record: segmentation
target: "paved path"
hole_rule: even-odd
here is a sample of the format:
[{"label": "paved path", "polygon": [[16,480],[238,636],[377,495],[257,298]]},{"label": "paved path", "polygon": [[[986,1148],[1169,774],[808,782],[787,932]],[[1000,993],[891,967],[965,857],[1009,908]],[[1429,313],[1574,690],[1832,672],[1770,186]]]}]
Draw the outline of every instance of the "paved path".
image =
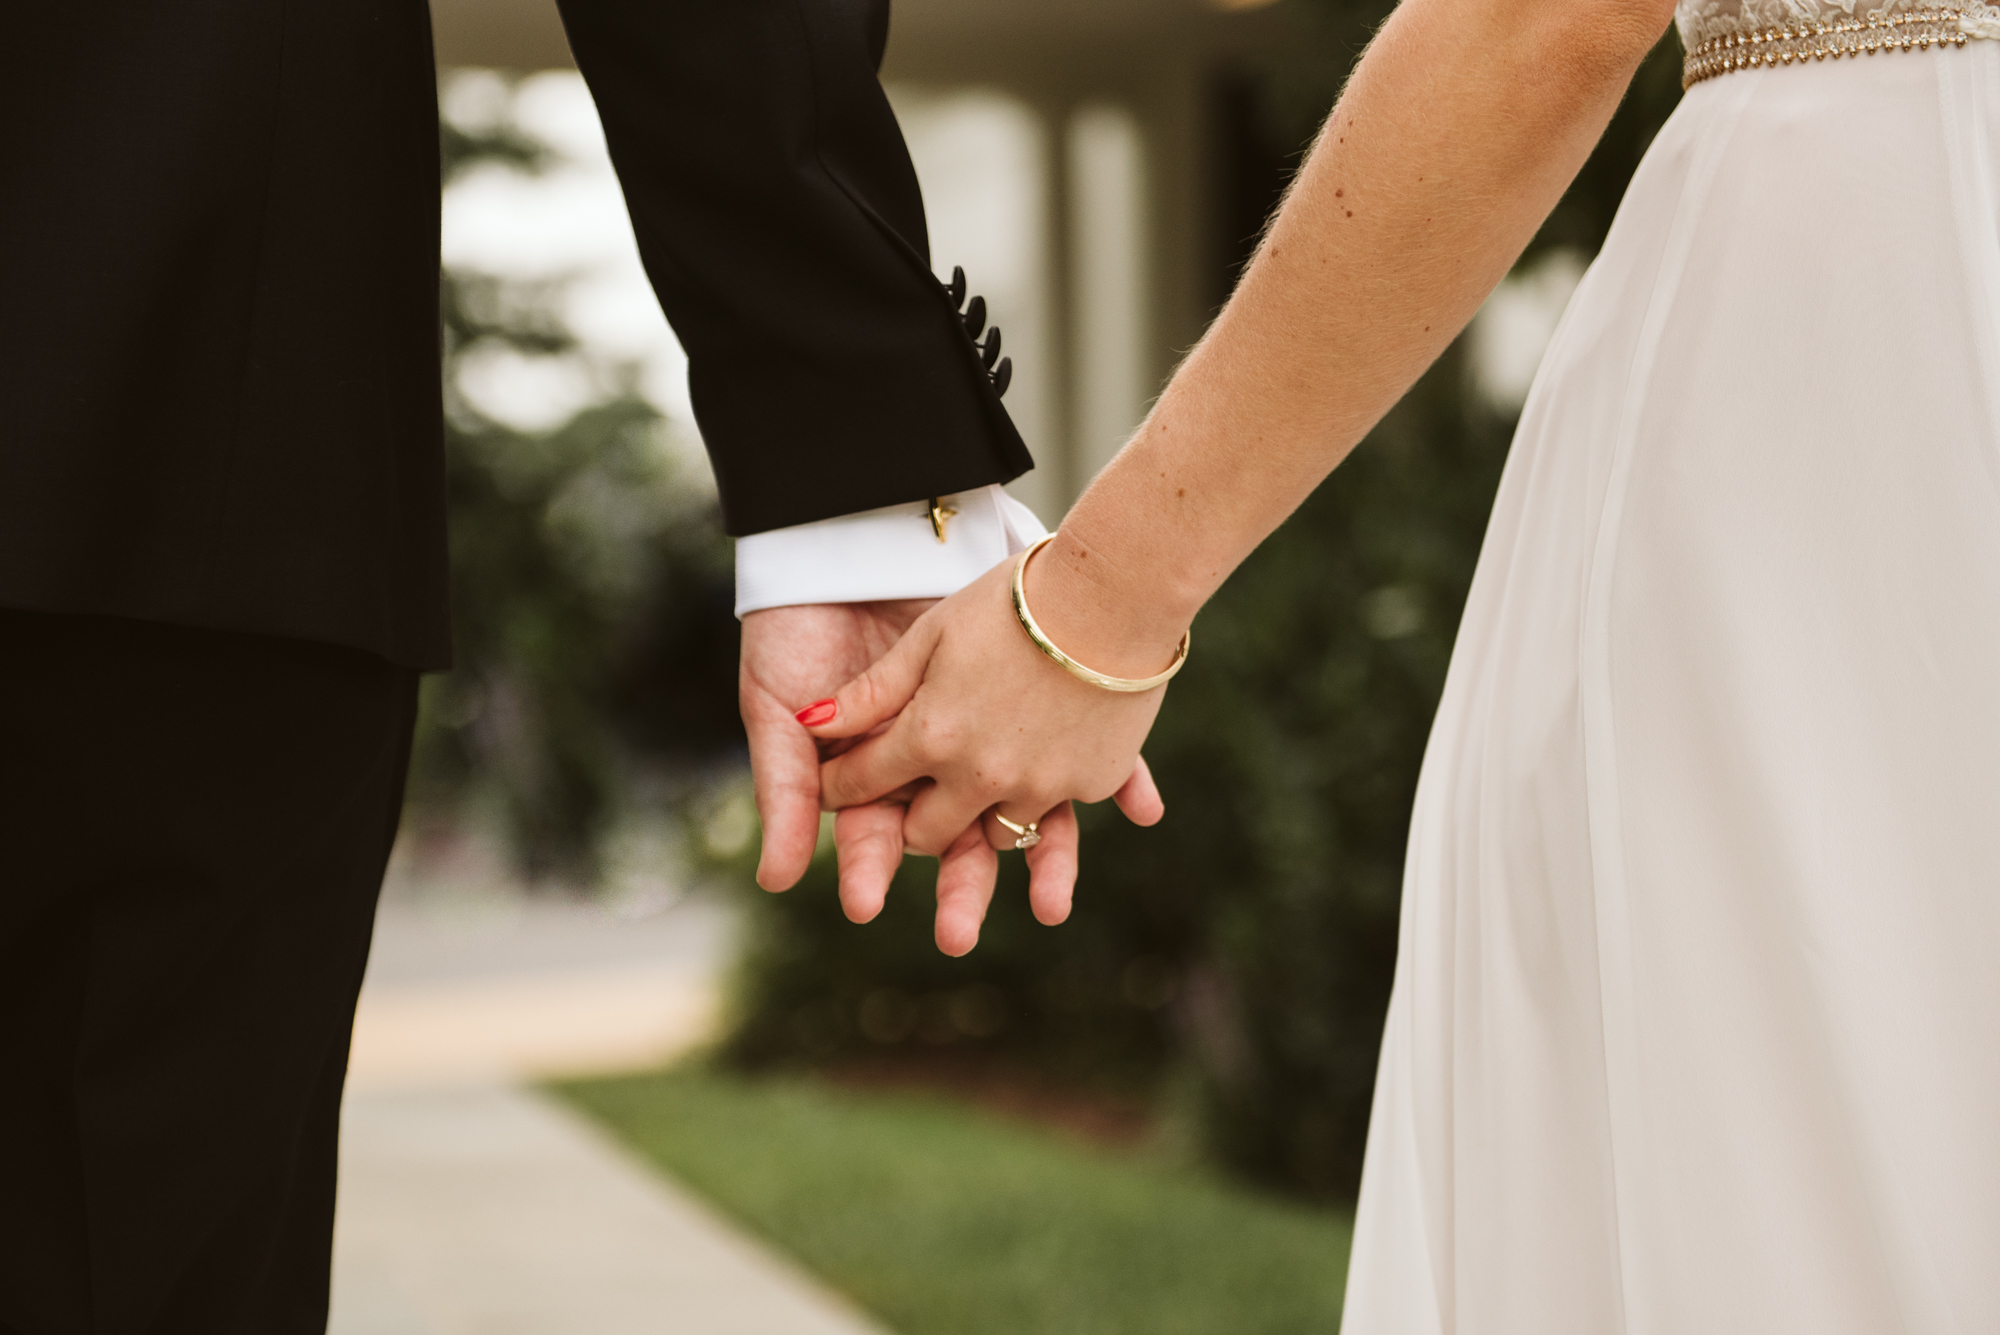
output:
[{"label": "paved path", "polygon": [[721,905],[693,899],[638,918],[586,903],[491,893],[478,897],[397,897],[384,902],[357,1018],[349,1084],[356,1091],[444,1086],[625,1071],[655,1067],[705,1041],[713,1030],[719,979],[732,950],[733,918]]},{"label": "paved path", "polygon": [[539,1093],[492,1088],[363,1094],[349,1103],[343,1146],[342,1208],[337,1233],[333,1335],[879,1335],[878,1329],[682,1191],[649,1172],[575,1115]]},{"label": "paved path", "polygon": [[707,1039],[730,942],[730,916],[713,905],[687,902],[638,919],[586,905],[491,895],[450,899],[405,895],[385,900],[360,1012],[345,1116],[331,1335],[881,1335],[878,1328],[557,1103],[522,1086],[537,1077],[612,1072],[657,1064]]}]

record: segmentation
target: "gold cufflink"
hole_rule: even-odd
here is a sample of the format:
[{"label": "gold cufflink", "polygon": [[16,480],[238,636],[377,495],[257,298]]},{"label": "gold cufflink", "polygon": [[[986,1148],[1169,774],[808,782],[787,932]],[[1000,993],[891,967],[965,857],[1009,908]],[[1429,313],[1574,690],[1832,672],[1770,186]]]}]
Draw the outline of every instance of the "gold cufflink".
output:
[{"label": "gold cufflink", "polygon": [[947,503],[949,498],[931,498],[928,515],[936,539],[941,545],[947,541],[947,522],[959,513],[955,507]]}]

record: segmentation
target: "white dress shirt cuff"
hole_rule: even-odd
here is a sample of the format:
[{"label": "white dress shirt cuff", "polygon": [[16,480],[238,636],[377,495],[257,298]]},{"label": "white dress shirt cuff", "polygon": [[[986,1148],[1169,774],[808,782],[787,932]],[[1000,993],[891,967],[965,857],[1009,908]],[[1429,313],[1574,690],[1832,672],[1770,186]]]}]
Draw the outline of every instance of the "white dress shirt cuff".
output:
[{"label": "white dress shirt cuff", "polygon": [[1047,535],[1047,531],[1031,510],[995,485],[947,499],[959,512],[946,524],[946,541],[937,540],[926,500],[756,534],[736,540],[736,615],[779,606],[945,597],[975,580],[995,565]]}]

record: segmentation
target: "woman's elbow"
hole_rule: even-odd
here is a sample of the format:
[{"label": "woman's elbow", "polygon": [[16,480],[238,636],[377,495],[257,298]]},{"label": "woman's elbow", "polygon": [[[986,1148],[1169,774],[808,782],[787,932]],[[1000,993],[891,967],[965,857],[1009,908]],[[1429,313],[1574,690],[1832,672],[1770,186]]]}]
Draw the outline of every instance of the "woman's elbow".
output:
[{"label": "woman's elbow", "polygon": [[1635,64],[1657,45],[1674,19],[1676,7],[1675,0],[1589,0],[1581,6],[1592,11],[1607,48],[1614,50],[1631,64]]},{"label": "woman's elbow", "polygon": [[1674,16],[1675,0],[1528,0],[1522,8],[1534,14],[1530,24],[1535,42],[1549,60],[1585,76],[1625,79],[1660,40]]}]

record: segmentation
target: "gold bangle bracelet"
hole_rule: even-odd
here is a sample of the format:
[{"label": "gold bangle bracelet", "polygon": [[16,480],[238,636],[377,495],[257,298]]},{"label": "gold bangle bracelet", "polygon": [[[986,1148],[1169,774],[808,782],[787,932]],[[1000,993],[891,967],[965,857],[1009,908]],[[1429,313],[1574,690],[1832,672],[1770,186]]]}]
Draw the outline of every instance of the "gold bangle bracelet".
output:
[{"label": "gold bangle bracelet", "polygon": [[1030,639],[1041,652],[1072,675],[1087,683],[1109,691],[1125,693],[1140,693],[1162,686],[1174,677],[1186,663],[1191,641],[1191,630],[1183,635],[1173,661],[1164,671],[1149,677],[1137,679],[1115,677],[1090,669],[1071,658],[1053,643],[1040,628],[1028,607],[1024,587],[1026,570],[1032,557],[1055,538],[1052,533],[1027,548],[1018,560],[1012,579],[1012,600],[1019,622]]}]

